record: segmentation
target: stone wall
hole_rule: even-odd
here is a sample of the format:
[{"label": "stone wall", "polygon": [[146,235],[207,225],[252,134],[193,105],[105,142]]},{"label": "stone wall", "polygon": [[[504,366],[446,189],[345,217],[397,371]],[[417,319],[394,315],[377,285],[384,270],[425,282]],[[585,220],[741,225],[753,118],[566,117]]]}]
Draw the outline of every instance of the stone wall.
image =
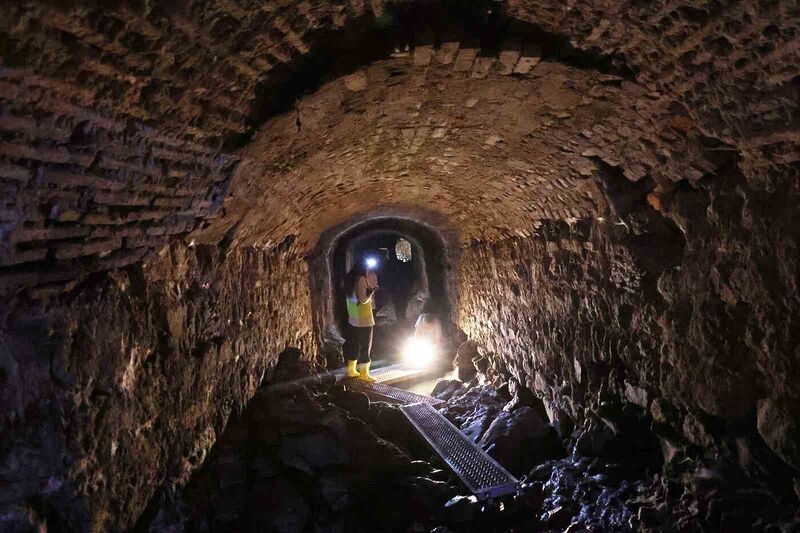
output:
[{"label": "stone wall", "polygon": [[757,434],[786,462],[800,468],[796,406],[800,400],[798,268],[797,182],[787,174],[772,177],[774,186],[758,186],[756,177],[744,178],[731,166],[724,174],[695,186],[682,185],[667,198],[647,193],[647,184],[625,185],[624,180],[605,177],[611,208],[602,217],[573,224],[547,223],[535,237],[471,246],[462,251],[460,326],[490,354],[496,374],[513,375],[551,402],[551,413],[581,420],[609,394],[621,396],[652,410],[655,419],[662,421],[673,406],[679,414],[670,422],[687,440],[705,449],[725,452],[747,468],[757,470],[763,444]]},{"label": "stone wall", "polygon": [[191,247],[175,244],[142,263],[88,279],[73,295],[51,300],[46,304],[17,302],[8,310],[0,330],[0,434],[4,435],[0,449],[0,516],[21,512],[19,505],[32,505],[38,515],[48,517],[49,528],[63,525],[70,530],[112,531],[131,527],[160,483],[181,482],[200,464],[232,412],[242,409],[285,347],[295,345],[314,357],[306,263],[281,251],[270,253],[248,249],[227,250],[219,247]]},{"label": "stone wall", "polygon": [[[6,297],[33,287],[26,296],[38,298],[59,290],[68,290],[88,274],[129,265],[198,226],[220,206],[238,159],[181,138],[167,135],[144,124],[115,117],[71,102],[80,101],[81,88],[21,70],[5,69],[0,72],[0,295]],[[44,293],[34,287],[44,287]]]}]

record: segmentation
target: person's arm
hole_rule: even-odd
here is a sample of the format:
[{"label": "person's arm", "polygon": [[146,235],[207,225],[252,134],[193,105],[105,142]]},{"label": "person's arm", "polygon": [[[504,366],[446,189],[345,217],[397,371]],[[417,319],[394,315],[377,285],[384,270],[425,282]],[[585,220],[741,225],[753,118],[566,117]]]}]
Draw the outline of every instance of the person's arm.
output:
[{"label": "person's arm", "polygon": [[374,293],[368,290],[368,285],[367,281],[365,277],[359,277],[356,284],[356,297],[359,304],[365,304],[370,302]]}]

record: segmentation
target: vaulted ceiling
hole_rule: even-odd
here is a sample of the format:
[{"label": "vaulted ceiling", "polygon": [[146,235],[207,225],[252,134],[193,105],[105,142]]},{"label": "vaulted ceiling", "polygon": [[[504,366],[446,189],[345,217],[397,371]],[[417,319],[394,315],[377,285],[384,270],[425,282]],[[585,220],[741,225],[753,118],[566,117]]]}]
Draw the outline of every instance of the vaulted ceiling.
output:
[{"label": "vaulted ceiling", "polygon": [[0,129],[4,280],[12,284],[69,279],[77,271],[106,269],[133,262],[176,238],[269,246],[290,240],[299,252],[310,249],[323,231],[359,214],[405,213],[456,231],[463,242],[530,234],[542,220],[596,217],[607,208],[603,183],[610,175],[645,184],[654,207],[678,184],[713,177],[725,154],[734,153],[752,181],[769,182],[777,174],[766,171],[798,162],[797,107],[798,8],[793,2],[728,6],[721,2],[474,1],[348,2],[230,0],[211,2],[76,2],[65,5],[21,1],[0,13],[0,54],[3,58]]}]

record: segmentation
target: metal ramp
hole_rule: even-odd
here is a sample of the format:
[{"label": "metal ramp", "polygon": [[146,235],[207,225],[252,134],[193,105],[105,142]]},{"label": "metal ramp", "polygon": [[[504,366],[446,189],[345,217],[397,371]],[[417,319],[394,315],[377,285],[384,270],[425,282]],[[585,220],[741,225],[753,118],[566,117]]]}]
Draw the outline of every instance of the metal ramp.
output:
[{"label": "metal ramp", "polygon": [[[408,368],[398,364],[393,364],[371,369],[370,374],[378,383],[389,384],[410,380],[428,374],[427,370]],[[338,382],[347,380],[345,369],[340,369],[333,372]]]},{"label": "metal ramp", "polygon": [[[278,393],[287,391],[299,386],[323,382],[327,379],[333,378],[336,382],[349,384],[355,381],[347,378],[345,367],[336,370],[312,375],[293,380],[268,384],[265,389],[272,393]],[[378,383],[386,385],[411,380],[428,374],[429,371],[417,369],[408,368],[398,364],[393,364],[375,368],[371,371],[371,375],[376,379]],[[414,398],[410,397],[401,399],[401,403],[412,403],[425,401],[426,396],[418,395]]]},{"label": "metal ramp", "polygon": [[399,408],[429,444],[478,499],[487,499],[517,492],[519,481],[476,445],[429,403],[416,403],[402,406]]},{"label": "metal ramp", "polygon": [[371,375],[380,383],[388,385],[399,382],[414,379],[426,375],[429,371],[421,369],[416,369],[404,367],[402,365],[394,364],[371,371]]},{"label": "metal ramp", "polygon": [[[484,500],[518,492],[519,481],[488,455],[433,407],[444,402],[438,399],[397,388],[388,384],[409,380],[424,375],[426,371],[405,368],[400,365],[389,365],[370,372],[378,380],[372,383],[357,379],[346,379],[344,368],[330,373],[349,390],[363,392],[372,399],[400,404],[399,408],[433,449],[478,499]],[[298,382],[274,384],[268,388],[276,390]]]},{"label": "metal ramp", "polygon": [[354,379],[345,381],[345,387],[350,390],[361,392],[365,393],[368,397],[377,401],[383,401],[407,405],[407,404],[422,403],[433,405],[437,405],[444,402],[436,398],[415,393],[401,389],[379,382],[371,383],[358,379]]}]

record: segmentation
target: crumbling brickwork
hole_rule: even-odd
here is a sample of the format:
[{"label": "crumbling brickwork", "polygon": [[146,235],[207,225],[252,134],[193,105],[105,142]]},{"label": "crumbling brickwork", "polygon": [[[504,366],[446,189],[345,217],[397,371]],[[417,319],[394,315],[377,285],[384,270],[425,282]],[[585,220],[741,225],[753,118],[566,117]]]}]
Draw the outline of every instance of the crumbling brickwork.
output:
[{"label": "crumbling brickwork", "polygon": [[[592,217],[605,202],[593,179],[600,164],[618,168],[633,182],[647,176],[665,185],[656,188],[668,190],[676,180],[696,181],[717,168],[702,149],[688,115],[672,108],[669,102],[618,76],[541,59],[541,49],[533,43],[491,55],[457,42],[446,42],[437,47],[423,46],[375,63],[346,77],[331,82],[298,103],[297,110],[268,121],[241,154],[242,158],[224,216],[214,221],[207,232],[221,234],[240,221],[236,239],[247,244],[275,242],[287,233],[298,235],[297,246],[308,248],[325,229],[364,212],[423,206],[436,213],[467,242],[530,235],[543,220],[574,220]],[[286,202],[290,190],[296,196]]]},{"label": "crumbling brickwork", "polygon": [[19,305],[9,310],[0,337],[0,365],[3,370],[0,394],[0,431],[4,436],[0,453],[1,507],[10,511],[35,501],[51,514],[49,522],[73,531],[128,530],[139,516],[152,494],[164,483],[183,483],[222,431],[230,414],[244,406],[286,347],[299,347],[312,361],[314,357],[306,264],[288,254],[239,249],[227,255],[215,247],[170,246],[153,258],[96,283],[84,285],[75,297],[61,297],[45,304]]},{"label": "crumbling brickwork", "polygon": [[[143,244],[162,243],[198,227],[222,199],[235,160],[218,152],[221,143],[255,134],[257,141],[246,150],[224,218],[206,234],[217,240],[238,224],[241,242],[279,243],[292,234],[298,247],[310,249],[320,232],[360,212],[421,203],[448,216],[467,242],[530,234],[539,220],[581,218],[595,201],[580,180],[592,174],[597,159],[618,166],[633,181],[649,176],[666,192],[683,179],[693,182],[717,170],[699,146],[710,142],[716,149],[739,151],[745,165],[764,168],[797,161],[797,141],[784,125],[791,124],[799,89],[796,83],[796,12],[789,3],[725,6],[714,2],[651,4],[627,2],[598,6],[588,1],[554,6],[546,2],[512,1],[504,8],[493,3],[473,6],[480,17],[501,8],[513,24],[497,33],[503,40],[487,51],[457,37],[466,33],[421,15],[463,16],[453,4],[376,2],[272,4],[218,3],[100,9],[79,5],[63,8],[22,1],[2,15],[9,79],[34,90],[43,85],[54,91],[43,121],[31,102],[15,103],[5,123],[12,140],[8,181],[40,173],[40,158],[24,148],[32,139],[24,132],[47,130],[50,115],[69,129],[46,140],[59,147],[61,163],[84,163],[69,169],[73,176],[97,175],[97,186],[111,189],[92,200],[78,188],[70,198],[86,209],[53,214],[44,227],[64,223],[125,224],[120,234],[101,227],[90,247],[73,246],[61,253],[23,241],[3,267],[40,260],[97,263],[84,268],[102,269],[136,260],[150,249]],[[115,152],[91,133],[97,120],[82,125],[62,108],[95,112],[116,123],[115,132],[146,120],[158,142],[151,152],[137,140],[135,168],[156,166],[145,172],[146,191],[127,186],[127,178],[139,183],[143,176],[99,172]],[[13,198],[21,186],[12,183],[2,213],[9,228],[48,209],[46,200],[21,212]],[[382,25],[416,24],[422,27],[387,34],[398,42],[375,46]],[[342,68],[354,69],[306,101],[293,94],[342,75]],[[46,283],[68,278],[68,273],[47,267]],[[5,279],[18,286],[38,281],[27,275]],[[392,60],[373,56],[393,45],[397,46]],[[326,50],[341,57],[313,63]],[[570,69],[557,62],[562,56],[582,69]],[[492,206],[500,202],[507,206],[500,217]],[[102,253],[104,261],[87,260]]]},{"label": "crumbling brickwork", "polygon": [[[768,470],[760,439],[788,464],[798,469],[796,407],[800,402],[800,367],[796,361],[800,300],[797,282],[799,264],[797,214],[792,206],[798,199],[797,183],[785,186],[782,199],[762,204],[772,193],[747,188],[742,177],[729,170],[725,186],[714,183],[679,190],[664,203],[631,202],[634,210],[613,209],[598,221],[543,225],[538,236],[467,247],[461,254],[460,324],[472,339],[478,340],[494,365],[496,376],[515,376],[551,402],[551,416],[582,420],[610,395],[625,397],[647,409],[662,410],[665,404],[679,407],[683,415],[673,421],[675,431],[693,444],[734,456],[744,468],[756,474]],[[698,438],[698,424],[709,437]],[[644,197],[645,191],[627,193]]]},{"label": "crumbling brickwork", "polygon": [[[0,78],[0,99],[4,106],[0,122],[0,236],[0,292],[6,296],[29,287],[44,286],[47,292],[74,287],[74,282],[94,272],[123,267],[137,261],[189,231],[213,213],[222,202],[236,159],[188,141],[163,135],[145,126],[113,119],[85,107],[69,104],[76,88],[66,84],[20,71],[9,71]],[[27,296],[39,296],[36,289]]]}]

